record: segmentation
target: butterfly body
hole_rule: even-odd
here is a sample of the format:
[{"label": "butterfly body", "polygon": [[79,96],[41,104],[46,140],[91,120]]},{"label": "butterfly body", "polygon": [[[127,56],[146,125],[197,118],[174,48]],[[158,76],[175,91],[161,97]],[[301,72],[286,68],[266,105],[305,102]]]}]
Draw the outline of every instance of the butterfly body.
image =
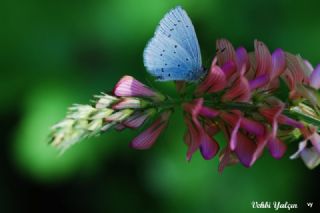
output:
[{"label": "butterfly body", "polygon": [[144,64],[150,74],[154,76],[161,81],[181,80],[188,81],[197,81],[204,73],[201,62],[201,55],[198,42],[192,22],[184,10],[179,6],[178,6],[167,13],[161,21],[155,32],[154,36],[147,45],[144,51]]}]

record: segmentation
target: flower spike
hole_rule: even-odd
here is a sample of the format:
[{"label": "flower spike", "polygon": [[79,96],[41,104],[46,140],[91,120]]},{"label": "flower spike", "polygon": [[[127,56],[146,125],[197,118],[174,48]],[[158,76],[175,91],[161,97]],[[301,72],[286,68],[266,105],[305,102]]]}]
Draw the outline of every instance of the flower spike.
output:
[{"label": "flower spike", "polygon": [[[59,150],[64,151],[74,144],[85,138],[96,136],[112,129],[120,131],[145,129],[131,141],[130,146],[135,149],[142,150],[151,148],[167,126],[172,113],[178,108],[182,108],[185,125],[187,129],[184,138],[184,142],[187,146],[186,159],[190,161],[194,153],[199,151],[204,160],[210,160],[219,155],[219,173],[227,166],[239,163],[246,167],[251,167],[264,153],[265,148],[273,158],[278,159],[284,157],[290,143],[296,143],[298,150],[290,158],[301,158],[308,168],[312,169],[320,164],[320,64],[315,68],[305,59],[300,56],[286,52],[279,48],[270,53],[269,49],[262,41],[254,40],[254,51],[248,51],[243,47],[235,48],[227,39],[217,39],[216,44],[216,54],[209,69],[201,68],[201,77],[191,82],[190,78],[196,70],[190,70],[190,75],[184,79],[173,78],[178,95],[172,97],[146,85],[131,76],[123,76],[110,94],[102,93],[94,98],[92,105],[72,105],[64,119],[53,126],[50,136],[50,143]],[[186,54],[178,54],[173,60],[182,60],[172,67],[167,60],[148,58],[151,67],[154,63],[158,63],[169,69],[188,71],[185,67],[193,62],[193,58],[178,58]],[[167,49],[159,49],[161,55],[167,53]],[[170,73],[166,73],[162,68],[164,74],[169,74],[167,80],[171,80]],[[174,48],[180,49],[179,45],[173,44]],[[220,141],[222,135],[224,142]],[[156,53],[153,57],[158,57]]]}]

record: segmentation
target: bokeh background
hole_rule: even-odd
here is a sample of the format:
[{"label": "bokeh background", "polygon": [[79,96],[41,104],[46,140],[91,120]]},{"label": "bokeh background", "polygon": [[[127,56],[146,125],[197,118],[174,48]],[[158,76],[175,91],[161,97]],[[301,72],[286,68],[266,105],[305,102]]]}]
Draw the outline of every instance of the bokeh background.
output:
[{"label": "bokeh background", "polygon": [[[227,38],[237,46],[241,45],[253,50],[253,40],[257,38],[265,42],[271,50],[280,47],[309,59],[314,65],[320,61],[319,1],[296,1],[274,0],[265,1],[199,0],[122,0],[58,0],[54,1],[28,0],[2,0],[0,12],[0,115],[1,119],[0,160],[0,212],[196,212],[254,212],[250,203],[254,201],[286,201],[296,203],[303,207],[306,201],[312,201],[320,207],[320,200],[316,197],[319,190],[319,168],[310,172],[300,160],[292,161],[287,157],[296,150],[297,145],[292,145],[283,160],[275,160],[266,153],[252,168],[247,169],[240,165],[227,168],[221,175],[217,171],[217,159],[205,162],[197,152],[189,164],[185,159],[186,147],[182,140],[185,129],[180,112],[176,112],[167,130],[152,149],[145,151],[138,151],[128,148],[128,144],[137,132],[127,130],[123,133],[110,132],[100,137],[87,140],[73,147],[59,158],[56,151],[45,143],[49,127],[64,116],[67,107],[74,103],[88,103],[92,96],[102,91],[110,91],[115,83],[125,74],[132,75],[143,82],[151,82],[143,66],[142,53],[147,41],[151,38],[158,22],[168,10],[179,4],[186,9],[195,26],[200,44],[205,65],[210,64],[215,52],[215,39],[223,37]],[[174,87],[169,82],[155,85],[170,94],[174,94]]]}]

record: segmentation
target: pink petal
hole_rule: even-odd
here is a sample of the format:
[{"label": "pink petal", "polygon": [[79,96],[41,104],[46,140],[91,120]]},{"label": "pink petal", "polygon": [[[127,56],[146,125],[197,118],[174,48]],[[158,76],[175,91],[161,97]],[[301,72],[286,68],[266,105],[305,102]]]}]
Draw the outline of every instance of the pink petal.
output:
[{"label": "pink petal", "polygon": [[147,106],[147,102],[136,98],[122,98],[120,101],[112,106],[113,109],[117,109],[117,110],[129,108],[134,109],[141,108],[145,106]]},{"label": "pink petal", "polygon": [[285,54],[282,49],[277,49],[273,52],[272,57],[272,69],[271,80],[272,80],[280,76],[284,71],[286,67],[286,63]]},{"label": "pink petal", "polygon": [[170,111],[165,111],[167,112],[162,113],[158,119],[147,129],[135,138],[133,140],[130,145],[132,148],[139,149],[141,150],[150,148],[154,143],[161,133],[165,128],[167,125],[169,117],[171,113]]},{"label": "pink petal", "polygon": [[311,86],[316,89],[319,89],[320,87],[320,63],[313,71],[311,74],[310,79],[310,86]]},{"label": "pink petal", "polygon": [[210,136],[214,136],[219,130],[218,126],[212,121],[207,119],[206,118],[204,125],[204,129],[206,133]]},{"label": "pink petal", "polygon": [[196,95],[200,95],[204,93],[213,93],[222,90],[226,85],[226,77],[224,73],[221,69],[221,68],[215,65],[216,58],[211,66],[210,70],[203,82],[201,82],[196,91]]},{"label": "pink petal", "polygon": [[293,55],[289,53],[286,53],[286,59],[287,69],[283,72],[284,79],[288,85],[291,91],[293,91],[295,88],[297,84],[301,84],[307,77],[304,72],[303,68],[302,68],[301,64],[304,63],[300,57],[298,56]]},{"label": "pink petal", "polygon": [[118,125],[117,123],[114,127],[117,131],[121,131],[125,129],[126,127],[126,126],[120,123]]},{"label": "pink petal", "polygon": [[259,113],[265,117],[268,121],[269,123],[276,122],[280,114],[282,113],[283,107],[282,105],[277,105],[279,106],[273,106],[272,108],[264,107],[263,107],[259,109]]},{"label": "pink petal", "polygon": [[256,144],[256,149],[254,153],[253,154],[251,162],[251,165],[253,165],[258,158],[262,155],[264,149],[268,142],[269,135],[268,134],[264,134],[266,135],[258,136],[256,138],[257,143],[256,141],[257,146]]},{"label": "pink petal", "polygon": [[194,99],[191,103],[187,103],[183,104],[183,108],[184,110],[192,115],[192,119],[194,122],[198,122],[197,119],[198,116],[203,106],[204,99],[202,98],[197,98],[199,99]]},{"label": "pink petal", "polygon": [[[304,127],[305,126],[301,123],[284,115],[281,114],[283,109],[282,103],[281,105],[273,107],[274,108],[261,108],[259,112],[270,122],[276,122],[280,124],[292,126],[300,129]],[[278,120],[273,120],[276,119]],[[280,110],[282,111],[279,111]]]},{"label": "pink petal", "polygon": [[221,66],[228,62],[232,61],[232,62],[236,63],[236,56],[235,51],[233,46],[228,40],[224,39],[218,39],[216,42],[217,54],[218,60],[218,64]]},{"label": "pink petal", "polygon": [[219,158],[219,165],[218,170],[220,173],[223,172],[224,168],[227,166],[233,165],[239,162],[239,160],[231,150],[228,147],[223,150],[222,150],[221,154]]},{"label": "pink petal", "polygon": [[255,54],[257,63],[256,72],[255,76],[261,76],[259,75],[269,74],[270,76],[271,67],[272,63],[271,59],[271,55],[267,47],[263,42],[257,40],[256,39],[254,43],[255,49]]},{"label": "pink petal", "polygon": [[230,150],[234,151],[236,149],[238,137],[238,132],[241,122],[241,118],[242,117],[238,116],[236,123],[233,128],[231,134],[229,145],[230,146]]},{"label": "pink petal", "polygon": [[[238,79],[234,82],[232,86],[222,97],[222,101],[230,101],[247,102],[249,99],[250,101],[251,95],[250,88],[248,80],[242,75],[243,71],[242,71]],[[242,70],[246,69],[243,66]]]},{"label": "pink petal", "polygon": [[210,86],[207,92],[209,94],[214,93],[220,91],[224,89],[226,85],[226,77],[224,72],[217,66],[216,66],[212,68],[210,72],[211,76],[211,88]]},{"label": "pink petal", "polygon": [[263,108],[259,109],[260,114],[262,114],[272,125],[271,139],[272,138],[276,138],[277,131],[278,127],[278,119],[282,112],[284,108],[284,105],[282,104],[279,105],[272,108]]},{"label": "pink petal", "polygon": [[188,129],[188,130],[185,136],[185,142],[187,145],[188,146],[187,155],[186,157],[188,161],[190,161],[193,154],[199,147],[201,143],[200,138],[198,137],[200,137],[199,133],[195,127],[195,126],[192,121],[188,120],[190,119],[185,118],[185,121],[187,125]]},{"label": "pink petal", "polygon": [[149,118],[151,114],[150,113],[142,112],[137,112],[131,116],[122,123],[127,127],[135,129],[136,128],[140,127],[147,119],[148,118]]},{"label": "pink petal", "polygon": [[125,76],[120,79],[120,80],[116,85],[113,92],[116,96],[138,97],[142,96],[143,97],[151,97],[163,100],[164,98],[163,96],[155,92],[148,87],[137,80],[130,76]]},{"label": "pink petal", "polygon": [[281,158],[284,154],[287,148],[286,144],[282,142],[282,141],[277,138],[270,138],[267,145],[270,152],[273,157],[277,159]]}]

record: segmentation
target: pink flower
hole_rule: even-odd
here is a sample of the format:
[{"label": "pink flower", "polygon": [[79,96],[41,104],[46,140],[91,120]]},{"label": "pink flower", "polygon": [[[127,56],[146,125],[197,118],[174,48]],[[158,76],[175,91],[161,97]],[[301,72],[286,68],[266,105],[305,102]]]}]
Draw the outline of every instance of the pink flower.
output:
[{"label": "pink flower", "polygon": [[169,118],[171,114],[171,111],[164,111],[160,116],[153,124],[139,135],[133,139],[133,140],[130,145],[133,148],[142,150],[147,149],[148,149],[155,143],[156,139],[160,136],[161,132],[165,129],[168,123]]},{"label": "pink flower", "polygon": [[268,138],[267,145],[272,156],[277,159],[281,158],[284,154],[287,148],[286,144],[281,141],[281,140],[277,138],[278,124],[283,124],[291,126],[297,128],[303,128],[302,124],[296,121],[281,114],[284,108],[284,106],[281,102],[277,102],[279,103],[272,108],[261,108],[259,111],[269,122],[271,124],[271,128],[272,128]]},{"label": "pink flower", "polygon": [[120,79],[120,80],[116,85],[113,91],[113,92],[116,96],[125,97],[125,96],[130,97],[148,97],[154,100],[158,101],[162,101],[166,98],[161,94],[152,90],[148,87],[137,80],[130,76],[125,76]]},{"label": "pink flower", "polygon": [[215,115],[213,108],[212,110],[203,106],[203,99],[201,98],[195,100],[191,103],[187,103],[183,105],[184,110],[188,113],[185,117],[185,121],[187,125],[188,129],[187,133],[185,135],[185,142],[188,147],[187,156],[187,160],[191,160],[192,154],[199,148],[204,159],[208,160],[213,158],[217,153],[219,149],[219,144],[211,137],[214,136],[207,133],[216,134],[216,130],[212,131],[212,126],[207,124],[205,128],[200,124],[199,117],[202,115],[206,115],[208,111],[211,118]]},{"label": "pink flower", "polygon": [[260,123],[242,116],[241,112],[238,111],[228,112],[221,113],[221,117],[226,124],[224,131],[225,135],[229,142],[228,152],[234,152],[240,161],[244,166],[249,167],[253,165],[253,164],[260,155],[264,147],[260,147],[263,143],[262,139],[266,139],[266,133],[264,125]]}]

